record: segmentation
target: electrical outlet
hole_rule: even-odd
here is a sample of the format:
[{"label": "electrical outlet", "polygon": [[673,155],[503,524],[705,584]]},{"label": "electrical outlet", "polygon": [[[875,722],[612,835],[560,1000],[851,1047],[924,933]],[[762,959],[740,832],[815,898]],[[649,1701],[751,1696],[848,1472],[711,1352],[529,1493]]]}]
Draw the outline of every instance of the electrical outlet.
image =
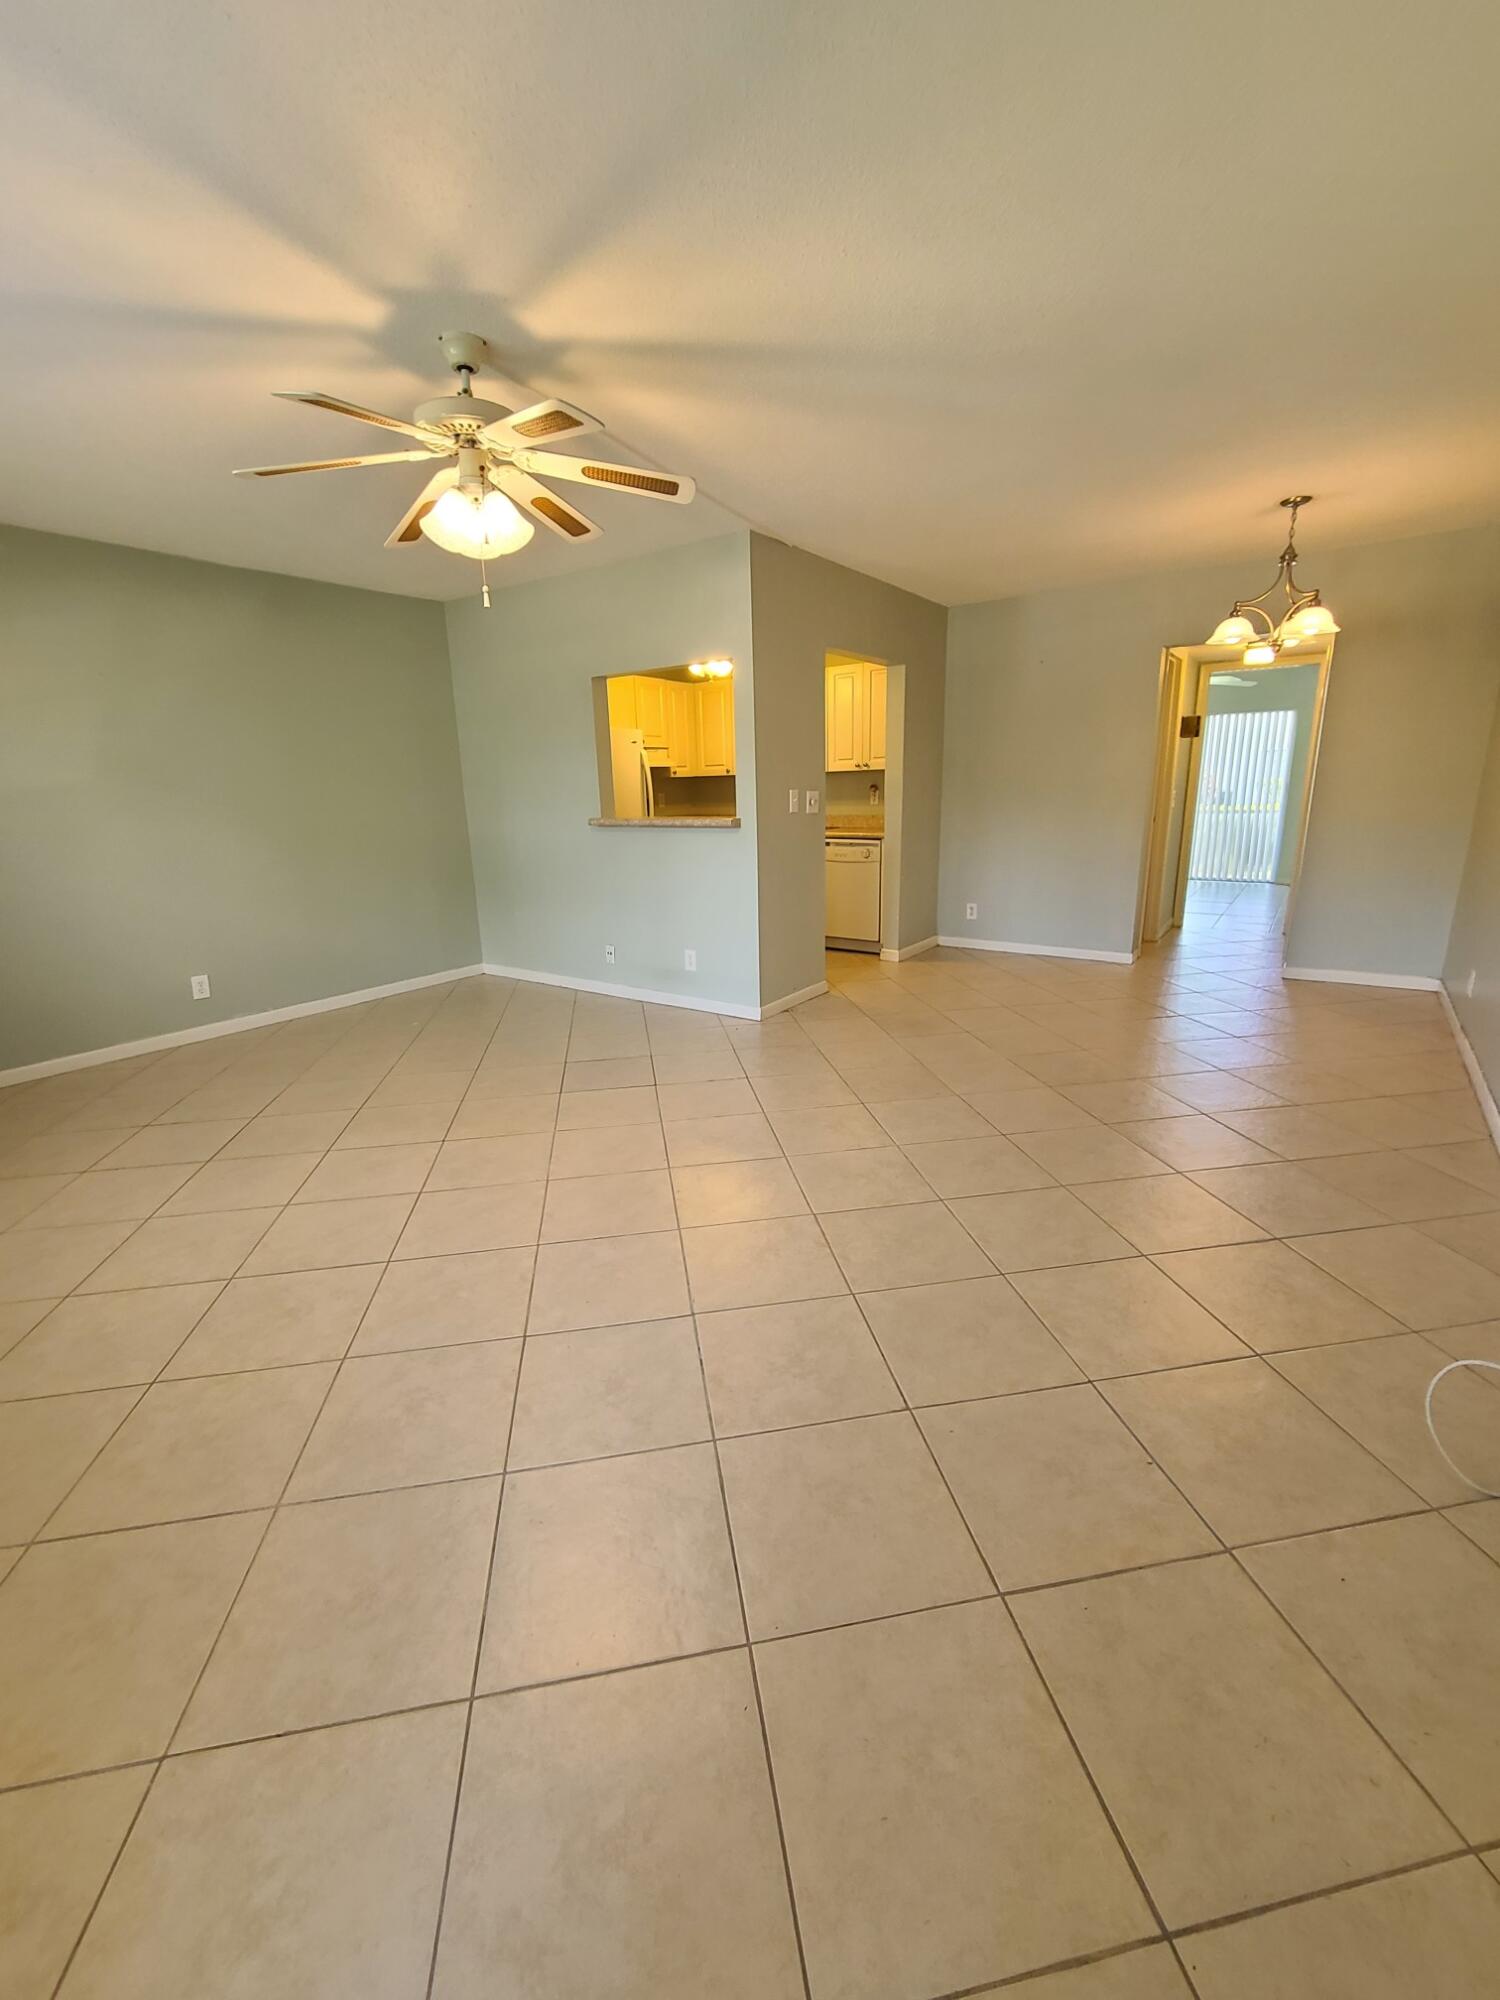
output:
[{"label": "electrical outlet", "polygon": [[966,920],[972,921],[977,919],[977,903],[973,902],[967,902],[965,912]]},{"label": "electrical outlet", "polygon": [[806,795],[805,809],[808,814],[817,814],[820,809],[820,793],[816,790],[807,790]]},{"label": "electrical outlet", "polygon": [[612,944],[607,944],[604,948],[604,960],[607,965],[613,966],[616,962],[616,947]]},{"label": "electrical outlet", "polygon": [[1476,969],[1470,968],[1465,984],[1465,993],[1467,997],[1472,997],[1475,990],[1477,975]]},{"label": "electrical outlet", "polygon": [[210,997],[211,993],[210,980],[208,974],[198,974],[190,976],[190,987],[191,995],[194,1000],[204,1000]]},{"label": "electrical outlet", "polygon": [[798,789],[792,787],[789,792],[789,799],[788,812],[793,813],[799,812],[800,796]]},{"label": "electrical outlet", "polygon": [[697,969],[697,954],[695,948],[684,948],[684,970],[695,973]]}]

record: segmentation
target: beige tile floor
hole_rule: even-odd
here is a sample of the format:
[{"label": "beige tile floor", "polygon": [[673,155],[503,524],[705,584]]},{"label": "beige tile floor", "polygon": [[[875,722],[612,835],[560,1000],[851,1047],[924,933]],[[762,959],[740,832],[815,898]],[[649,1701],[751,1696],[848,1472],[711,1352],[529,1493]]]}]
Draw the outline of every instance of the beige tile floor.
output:
[{"label": "beige tile floor", "polygon": [[[10,2000],[260,1999],[921,2000],[1015,1988],[1037,2000],[1481,2000],[1500,1965],[1500,1516],[1436,1458],[1421,1423],[1424,1385],[1449,1357],[1500,1354],[1500,1168],[1434,996],[1282,981],[1268,896],[1200,891],[1183,936],[1133,967],[940,950],[901,965],[835,957],[828,995],[762,1025],[475,979],[0,1093],[0,1988]],[[1500,1487],[1500,1391],[1471,1375],[1440,1391],[1444,1433],[1476,1479]]]}]

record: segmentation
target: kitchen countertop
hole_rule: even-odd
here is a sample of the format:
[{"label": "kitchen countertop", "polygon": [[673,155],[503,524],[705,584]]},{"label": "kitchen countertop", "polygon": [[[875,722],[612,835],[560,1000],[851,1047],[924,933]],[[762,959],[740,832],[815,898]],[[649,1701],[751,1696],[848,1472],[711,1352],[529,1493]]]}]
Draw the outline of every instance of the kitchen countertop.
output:
[{"label": "kitchen countertop", "polygon": [[644,819],[595,817],[587,822],[593,827],[610,829],[709,828],[739,828],[742,823],[739,817],[724,815],[697,816],[679,815],[664,815]]},{"label": "kitchen countertop", "polygon": [[884,839],[884,817],[872,815],[839,814],[828,816],[825,821],[825,834],[835,837],[855,837],[869,839]]}]

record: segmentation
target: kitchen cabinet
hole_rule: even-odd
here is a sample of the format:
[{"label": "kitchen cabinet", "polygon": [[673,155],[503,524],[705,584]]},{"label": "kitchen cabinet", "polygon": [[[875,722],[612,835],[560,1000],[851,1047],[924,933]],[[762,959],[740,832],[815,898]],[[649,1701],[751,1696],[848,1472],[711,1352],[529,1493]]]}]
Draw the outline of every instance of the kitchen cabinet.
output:
[{"label": "kitchen cabinet", "polygon": [[888,669],[882,664],[859,661],[831,662],[825,669],[826,770],[832,772],[884,768],[886,760],[886,706]]},{"label": "kitchen cabinet", "polygon": [[674,776],[727,775],[735,773],[733,679],[718,679],[697,683],[635,675],[612,677],[607,682],[609,723],[612,729],[641,730],[647,760],[654,766],[666,766]]},{"label": "kitchen cabinet", "polygon": [[886,762],[887,667],[873,664],[868,669],[867,730],[867,762],[870,767],[884,769]]},{"label": "kitchen cabinet", "polygon": [[667,682],[647,676],[636,676],[634,680],[636,695],[637,721],[635,726],[642,730],[648,746],[668,743],[667,716]]},{"label": "kitchen cabinet", "polygon": [[697,759],[697,737],[694,689],[684,683],[665,683],[666,695],[668,766],[673,776],[692,775]]},{"label": "kitchen cabinet", "polygon": [[607,682],[608,713],[610,728],[632,730],[638,727],[637,714],[636,681],[634,677],[611,677]]},{"label": "kitchen cabinet", "polygon": [[710,680],[699,688],[688,691],[696,695],[698,707],[698,768],[704,775],[722,775],[734,772],[733,681],[728,679]]}]

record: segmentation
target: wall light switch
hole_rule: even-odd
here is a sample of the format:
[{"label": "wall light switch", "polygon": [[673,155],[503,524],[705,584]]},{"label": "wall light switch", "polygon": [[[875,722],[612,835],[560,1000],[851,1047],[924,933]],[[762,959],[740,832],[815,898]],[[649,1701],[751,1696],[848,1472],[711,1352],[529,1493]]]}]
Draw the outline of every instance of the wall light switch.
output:
[{"label": "wall light switch", "polygon": [[799,812],[800,795],[796,787],[789,790],[789,799],[788,812],[793,813]]},{"label": "wall light switch", "polygon": [[816,790],[807,790],[806,795],[805,811],[809,814],[817,814],[820,809],[820,793]]},{"label": "wall light switch", "polygon": [[965,911],[966,919],[972,921],[977,919],[977,903],[973,902],[967,902]]},{"label": "wall light switch", "polygon": [[1465,993],[1467,997],[1472,997],[1475,990],[1477,975],[1476,969],[1470,969],[1465,984]]},{"label": "wall light switch", "polygon": [[210,997],[211,992],[209,975],[204,974],[190,976],[190,985],[191,995],[194,1000],[204,1000]]},{"label": "wall light switch", "polygon": [[614,965],[616,961],[616,947],[612,944],[607,944],[604,948],[604,960],[607,965]]},{"label": "wall light switch", "polygon": [[685,948],[684,953],[684,970],[694,973],[697,969],[697,954],[695,948]]}]

